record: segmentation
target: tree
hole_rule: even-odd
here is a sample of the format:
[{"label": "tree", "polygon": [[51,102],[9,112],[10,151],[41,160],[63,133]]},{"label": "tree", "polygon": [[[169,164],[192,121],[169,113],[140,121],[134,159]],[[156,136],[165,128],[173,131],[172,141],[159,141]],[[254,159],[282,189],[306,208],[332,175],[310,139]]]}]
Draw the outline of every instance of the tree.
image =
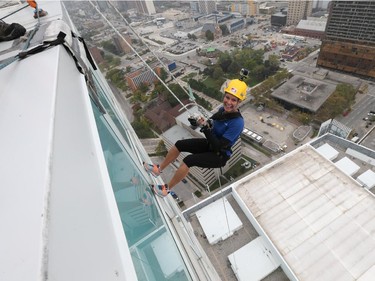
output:
[{"label": "tree", "polygon": [[197,38],[195,34],[193,34],[187,33],[189,34],[187,35],[189,39],[193,40],[194,42]]},{"label": "tree", "polygon": [[322,121],[333,118],[341,114],[346,110],[349,109],[354,102],[355,98],[356,90],[352,85],[346,84],[338,84],[335,90],[318,111],[316,115],[317,118]]},{"label": "tree", "polygon": [[219,66],[215,66],[214,69],[212,76],[214,79],[218,79],[224,76],[224,73],[221,67]]},{"label": "tree", "polygon": [[139,87],[138,88],[138,89],[140,92],[145,94],[149,89],[149,88],[147,83],[141,83]]},{"label": "tree", "polygon": [[219,26],[222,32],[222,35],[225,36],[230,34],[229,30],[228,29],[227,25],[224,24]]},{"label": "tree", "polygon": [[221,54],[220,54],[219,58],[218,63],[221,67],[224,72],[226,72],[228,71],[228,67],[231,65],[232,61],[231,55],[230,55],[227,51]]},{"label": "tree", "polygon": [[208,29],[205,33],[206,39],[210,41],[213,41],[214,39],[214,34],[209,30]]},{"label": "tree", "polygon": [[258,65],[251,69],[253,70],[249,71],[251,72],[251,76],[255,77],[258,81],[262,81],[265,78],[264,73],[265,67],[262,63],[262,65]]},{"label": "tree", "polygon": [[274,54],[270,55],[268,59],[269,64],[269,68],[270,67],[272,71],[274,71],[278,70],[280,63],[280,62],[277,55],[272,55]]},{"label": "tree", "polygon": [[239,72],[241,68],[241,66],[237,63],[239,62],[233,61],[232,62],[229,66],[228,68],[228,72],[235,74],[233,73],[239,73]]},{"label": "tree", "polygon": [[112,67],[119,66],[121,63],[121,59],[119,57],[115,57],[112,62]]},{"label": "tree", "polygon": [[127,89],[126,84],[124,78],[124,71],[121,69],[114,68],[110,70],[109,70],[106,75],[106,79],[110,80],[116,87],[122,90],[126,90]]},{"label": "tree", "polygon": [[233,47],[237,47],[238,46],[238,42],[233,40],[230,40],[229,43],[229,45]]},{"label": "tree", "polygon": [[159,156],[166,156],[167,152],[167,149],[163,140],[160,140],[155,150],[156,154]]},{"label": "tree", "polygon": [[147,121],[146,119],[141,117],[137,120],[135,120],[132,124],[132,126],[137,135],[140,139],[149,138],[151,138],[156,137],[150,128],[150,124]]},{"label": "tree", "polygon": [[160,74],[159,76],[164,83],[168,77],[168,74],[164,68],[161,68],[160,70]]}]

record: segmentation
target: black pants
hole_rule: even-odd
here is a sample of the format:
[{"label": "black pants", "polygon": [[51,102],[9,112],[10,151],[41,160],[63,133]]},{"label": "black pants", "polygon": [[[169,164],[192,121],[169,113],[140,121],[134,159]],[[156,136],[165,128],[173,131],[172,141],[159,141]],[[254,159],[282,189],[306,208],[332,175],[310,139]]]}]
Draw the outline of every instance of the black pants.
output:
[{"label": "black pants", "polygon": [[230,157],[222,153],[216,153],[210,150],[210,148],[207,139],[203,138],[195,138],[191,139],[186,139],[177,141],[175,145],[180,152],[187,152],[192,153],[183,159],[183,161],[189,168],[195,166],[203,168],[219,168],[224,166],[229,158]]}]

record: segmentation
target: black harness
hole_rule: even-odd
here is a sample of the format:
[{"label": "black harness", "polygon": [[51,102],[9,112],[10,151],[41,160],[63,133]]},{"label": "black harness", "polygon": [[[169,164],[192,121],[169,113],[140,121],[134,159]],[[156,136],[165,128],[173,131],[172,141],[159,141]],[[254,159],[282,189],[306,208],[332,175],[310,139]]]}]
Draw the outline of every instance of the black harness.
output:
[{"label": "black harness", "polygon": [[215,120],[221,121],[228,120],[240,117],[242,118],[242,116],[240,112],[239,111],[227,113],[226,114],[223,108],[219,110],[219,111],[212,115],[210,119]]},{"label": "black harness", "polygon": [[[212,115],[210,119],[212,120],[223,121],[232,119],[240,117],[243,118],[240,112],[238,111],[234,112],[226,113],[222,107],[219,111]],[[226,151],[230,151],[230,153],[232,153],[231,146],[229,145],[224,145],[222,142],[222,146],[219,152],[216,153],[221,157],[226,156],[227,156]]]}]

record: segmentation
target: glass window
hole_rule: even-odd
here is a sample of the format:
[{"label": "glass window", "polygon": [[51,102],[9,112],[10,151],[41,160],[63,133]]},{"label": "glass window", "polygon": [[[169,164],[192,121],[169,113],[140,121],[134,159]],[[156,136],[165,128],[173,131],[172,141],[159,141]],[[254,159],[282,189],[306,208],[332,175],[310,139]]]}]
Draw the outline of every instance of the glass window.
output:
[{"label": "glass window", "polygon": [[191,280],[187,270],[173,238],[162,217],[158,206],[153,195],[148,182],[139,169],[140,165],[134,162],[136,158],[125,141],[121,136],[117,136],[111,126],[119,124],[112,121],[110,115],[104,115],[100,113],[94,103],[92,103],[93,110],[106,163],[124,230],[137,275],[139,280],[176,280],[180,281]]},{"label": "glass window", "polygon": [[111,101],[105,93],[106,92],[104,88],[102,86],[100,82],[100,78],[96,75],[91,76],[93,77],[99,99],[102,105],[105,109],[107,113],[111,117],[112,121],[116,124],[117,129],[120,131],[126,142],[130,145],[130,142],[128,134],[124,129],[124,125],[118,117],[118,114],[113,110],[113,106],[111,103],[114,101]]}]

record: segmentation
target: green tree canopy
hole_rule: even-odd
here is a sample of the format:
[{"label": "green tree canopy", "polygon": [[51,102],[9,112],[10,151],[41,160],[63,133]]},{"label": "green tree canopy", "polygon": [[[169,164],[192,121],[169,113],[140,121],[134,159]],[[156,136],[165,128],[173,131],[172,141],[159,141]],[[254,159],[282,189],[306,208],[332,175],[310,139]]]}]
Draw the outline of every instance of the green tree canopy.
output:
[{"label": "green tree canopy", "polygon": [[224,72],[228,72],[228,69],[230,65],[231,65],[233,61],[231,56],[226,50],[225,52],[220,54],[218,61],[218,63]]},{"label": "green tree canopy", "polygon": [[206,39],[210,41],[213,41],[214,39],[214,34],[209,30],[208,29],[205,33]]},{"label": "green tree canopy", "polygon": [[222,32],[222,35],[225,36],[230,34],[229,30],[228,29],[227,25],[223,24],[219,26]]},{"label": "green tree canopy", "polygon": [[116,87],[122,90],[126,90],[127,88],[126,83],[124,77],[124,71],[121,69],[114,68],[110,70],[109,70],[106,75],[106,79],[110,80]]},{"label": "green tree canopy", "polygon": [[146,119],[141,117],[133,122],[132,121],[132,126],[137,135],[140,139],[148,138],[152,138],[156,136],[155,135],[152,131],[151,128],[151,126]]},{"label": "green tree canopy", "polygon": [[168,75],[167,71],[163,68],[161,68],[160,72],[160,76],[159,76],[164,83],[168,77]]},{"label": "green tree canopy", "polygon": [[341,114],[346,110],[350,109],[355,100],[355,96],[356,92],[355,88],[349,84],[338,84],[335,90],[318,111],[316,116],[320,121],[324,121],[335,117]]},{"label": "green tree canopy", "polygon": [[160,140],[155,150],[156,154],[160,156],[166,156],[167,152],[167,149],[163,140]]},{"label": "green tree canopy", "polygon": [[224,75],[224,73],[221,67],[219,66],[215,66],[214,69],[212,76],[215,79],[219,79],[223,77]]}]

